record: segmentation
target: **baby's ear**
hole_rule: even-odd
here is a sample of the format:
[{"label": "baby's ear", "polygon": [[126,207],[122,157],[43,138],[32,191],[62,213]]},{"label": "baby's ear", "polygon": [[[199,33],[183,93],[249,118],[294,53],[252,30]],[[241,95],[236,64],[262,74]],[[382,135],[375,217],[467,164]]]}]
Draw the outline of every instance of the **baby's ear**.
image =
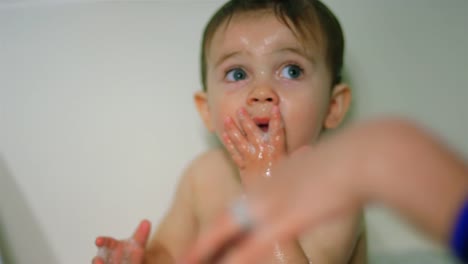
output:
[{"label": "baby's ear", "polygon": [[214,130],[214,127],[212,123],[211,112],[210,114],[208,102],[207,93],[203,91],[199,91],[194,94],[194,101],[198,111],[204,123],[206,128],[211,132],[215,131]]},{"label": "baby's ear", "polygon": [[338,127],[341,123],[346,115],[350,105],[351,101],[351,91],[348,85],[343,83],[341,83],[334,86],[332,94],[330,100],[328,113],[325,119],[324,123],[324,127],[328,129],[332,129]]}]

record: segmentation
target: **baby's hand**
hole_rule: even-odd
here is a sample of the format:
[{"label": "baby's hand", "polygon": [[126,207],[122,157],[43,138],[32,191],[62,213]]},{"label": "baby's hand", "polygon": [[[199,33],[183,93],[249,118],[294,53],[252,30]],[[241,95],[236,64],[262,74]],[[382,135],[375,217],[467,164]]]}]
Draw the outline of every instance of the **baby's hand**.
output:
[{"label": "baby's hand", "polygon": [[271,169],[274,164],[286,154],[285,137],[284,127],[278,107],[274,106],[272,109],[269,120],[253,120],[243,108],[238,111],[238,115],[240,128],[238,128],[231,117],[227,117],[224,124],[225,130],[223,137],[224,143],[233,160],[239,168],[242,181],[244,185],[249,185],[260,178],[259,177],[271,177]]},{"label": "baby's hand", "polygon": [[109,237],[97,237],[95,243],[98,248],[97,256],[93,258],[92,264],[139,264],[143,263],[144,259],[145,248],[150,232],[150,222],[144,219],[139,225],[136,231],[130,239],[123,240],[119,240]]}]

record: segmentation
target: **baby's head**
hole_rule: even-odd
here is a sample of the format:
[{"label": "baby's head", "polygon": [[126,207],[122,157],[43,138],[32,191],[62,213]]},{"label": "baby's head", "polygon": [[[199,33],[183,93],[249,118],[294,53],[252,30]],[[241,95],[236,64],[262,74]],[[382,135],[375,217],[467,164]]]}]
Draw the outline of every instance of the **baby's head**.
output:
[{"label": "baby's head", "polygon": [[195,94],[195,101],[207,128],[219,135],[223,132],[223,120],[228,116],[236,119],[236,111],[241,107],[245,108],[251,117],[264,120],[269,118],[273,106],[278,105],[285,125],[287,146],[290,151],[316,140],[323,130],[333,128],[340,124],[348,108],[351,96],[349,88],[341,82],[341,73],[343,62],[344,39],[341,27],[335,16],[324,4],[317,0],[231,0],[218,10],[208,23],[203,34],[201,57],[201,75],[203,90]]}]

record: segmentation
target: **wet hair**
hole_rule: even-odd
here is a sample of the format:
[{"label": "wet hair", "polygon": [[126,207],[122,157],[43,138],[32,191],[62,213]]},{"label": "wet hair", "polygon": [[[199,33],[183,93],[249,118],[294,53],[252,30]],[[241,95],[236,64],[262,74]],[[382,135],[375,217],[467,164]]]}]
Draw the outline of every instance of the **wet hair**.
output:
[{"label": "wet hair", "polygon": [[204,91],[207,91],[207,51],[216,32],[225,21],[226,28],[234,15],[262,11],[273,11],[275,16],[293,32],[300,42],[306,51],[314,46],[324,48],[326,63],[331,76],[333,86],[341,82],[341,73],[343,65],[344,45],[344,38],[341,26],[337,18],[325,4],[318,0],[230,0],[219,9],[211,18],[205,28],[202,39],[200,64],[201,68],[201,79]]}]

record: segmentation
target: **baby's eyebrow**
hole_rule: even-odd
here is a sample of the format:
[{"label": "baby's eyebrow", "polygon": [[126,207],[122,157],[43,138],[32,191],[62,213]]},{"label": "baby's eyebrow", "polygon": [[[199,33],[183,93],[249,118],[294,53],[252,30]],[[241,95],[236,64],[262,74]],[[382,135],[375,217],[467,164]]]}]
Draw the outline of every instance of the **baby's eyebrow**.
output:
[{"label": "baby's eyebrow", "polygon": [[215,64],[215,68],[216,68],[220,65],[226,60],[232,57],[234,57],[242,53],[241,51],[232,51],[234,52],[229,52],[225,54],[224,54],[219,58]]},{"label": "baby's eyebrow", "polygon": [[308,60],[314,64],[316,64],[316,60],[314,56],[313,57],[311,53],[306,52],[302,49],[294,47],[285,47],[287,48],[283,48],[273,51],[273,53],[293,53],[302,57],[303,57]]},{"label": "baby's eyebrow", "polygon": [[[282,48],[275,50],[272,51],[271,54],[286,53],[293,53],[306,59],[315,65],[316,63],[315,57],[306,52],[302,49],[294,47],[284,47],[286,48]],[[215,68],[219,67],[223,62],[230,58],[235,57],[241,54],[245,53],[250,54],[250,52],[246,51],[231,51],[233,52],[228,52],[224,54],[217,60],[215,64]]]}]

